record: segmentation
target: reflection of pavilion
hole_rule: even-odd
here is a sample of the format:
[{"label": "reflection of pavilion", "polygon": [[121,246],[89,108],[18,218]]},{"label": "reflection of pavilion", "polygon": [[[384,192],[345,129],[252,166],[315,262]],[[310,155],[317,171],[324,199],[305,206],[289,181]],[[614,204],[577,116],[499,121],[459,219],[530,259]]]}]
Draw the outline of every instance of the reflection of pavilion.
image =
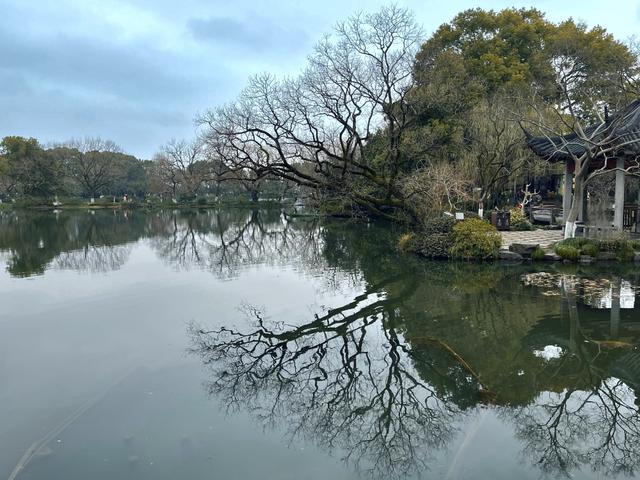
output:
[{"label": "reflection of pavilion", "polygon": [[630,282],[622,280],[616,284],[612,284],[608,290],[603,291],[599,297],[595,298],[585,298],[584,303],[596,309],[611,309],[616,308],[627,309],[631,309],[635,308],[635,294],[636,296],[635,290]]},{"label": "reflection of pavilion", "polygon": [[[554,316],[544,317],[529,331],[523,341],[529,351],[539,352],[538,356],[551,363],[561,357],[573,356],[577,363],[566,362],[546,380],[554,384],[561,378],[565,378],[556,388],[581,388],[585,389],[597,387],[600,382],[610,377],[617,377],[640,394],[640,351],[637,347],[640,342],[640,318],[633,308],[635,301],[635,293],[629,282],[619,281],[612,283],[611,288],[600,297],[586,297],[584,302],[572,292],[563,291],[560,317]],[[557,355],[547,355],[553,350]]]}]

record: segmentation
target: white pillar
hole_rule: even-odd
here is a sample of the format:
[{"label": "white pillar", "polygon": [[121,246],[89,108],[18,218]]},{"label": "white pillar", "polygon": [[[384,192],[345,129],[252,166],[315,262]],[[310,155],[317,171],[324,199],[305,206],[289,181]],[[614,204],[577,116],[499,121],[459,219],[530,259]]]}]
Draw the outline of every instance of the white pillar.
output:
[{"label": "white pillar", "polygon": [[614,223],[615,229],[622,231],[623,227],[623,219],[625,195],[625,178],[624,165],[625,163],[623,158],[618,158],[616,164],[615,200]]},{"label": "white pillar", "polygon": [[564,221],[566,222],[568,217],[570,208],[571,208],[573,187],[573,174],[569,170],[569,166],[568,161],[565,165],[564,178],[563,204],[563,209]]}]

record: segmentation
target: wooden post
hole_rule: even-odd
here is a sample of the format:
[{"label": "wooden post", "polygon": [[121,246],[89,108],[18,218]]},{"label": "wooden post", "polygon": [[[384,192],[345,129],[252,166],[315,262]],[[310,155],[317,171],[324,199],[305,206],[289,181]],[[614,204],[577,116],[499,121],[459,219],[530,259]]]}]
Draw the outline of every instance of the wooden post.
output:
[{"label": "wooden post", "polygon": [[564,221],[566,222],[568,217],[571,206],[572,201],[573,181],[573,174],[569,170],[568,161],[565,165],[564,179],[563,202],[563,211]]},{"label": "wooden post", "polygon": [[625,185],[624,158],[618,158],[616,163],[615,186],[615,200],[614,223],[614,228],[619,231],[623,231],[624,206],[625,196]]}]

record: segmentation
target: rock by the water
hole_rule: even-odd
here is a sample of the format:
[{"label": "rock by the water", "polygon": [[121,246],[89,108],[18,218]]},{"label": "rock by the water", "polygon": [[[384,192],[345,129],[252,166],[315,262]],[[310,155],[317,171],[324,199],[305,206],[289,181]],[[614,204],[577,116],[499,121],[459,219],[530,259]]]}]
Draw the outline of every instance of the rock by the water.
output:
[{"label": "rock by the water", "polygon": [[597,260],[602,261],[607,261],[616,260],[617,258],[615,252],[611,252],[606,251],[602,252],[597,253]]},{"label": "rock by the water", "polygon": [[561,261],[562,259],[560,256],[553,252],[548,252],[547,254],[546,252],[543,258],[544,261]]},{"label": "rock by the water", "polygon": [[520,254],[509,250],[501,249],[499,252],[499,259],[501,260],[518,261],[522,261],[524,257]]},{"label": "rock by the water", "polygon": [[590,264],[594,262],[595,260],[595,258],[587,255],[580,255],[579,262],[579,263],[584,264]]},{"label": "rock by the water", "polygon": [[530,244],[518,243],[514,243],[509,246],[509,251],[517,253],[524,257],[531,257],[532,253],[539,247],[539,244]]}]

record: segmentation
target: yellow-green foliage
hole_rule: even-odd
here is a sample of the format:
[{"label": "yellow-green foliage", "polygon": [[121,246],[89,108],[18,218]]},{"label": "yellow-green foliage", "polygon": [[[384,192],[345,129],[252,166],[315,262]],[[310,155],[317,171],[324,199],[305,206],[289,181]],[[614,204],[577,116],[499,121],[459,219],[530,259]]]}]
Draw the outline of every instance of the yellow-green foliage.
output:
[{"label": "yellow-green foliage", "polygon": [[545,252],[542,248],[538,246],[532,253],[531,255],[531,259],[535,261],[542,260],[543,260],[545,256]]},{"label": "yellow-green foliage", "polygon": [[599,252],[599,247],[597,243],[586,243],[586,244],[582,246],[580,250],[582,255],[587,255],[593,257],[597,257],[597,256]]},{"label": "yellow-green foliage", "polygon": [[414,234],[410,233],[406,233],[401,235],[398,239],[397,245],[399,250],[403,252],[407,252],[412,250],[412,246],[414,238]]},{"label": "yellow-green foliage", "polygon": [[573,261],[577,261],[580,256],[580,250],[574,246],[569,244],[557,243],[554,249],[556,254],[560,256],[563,259]]},{"label": "yellow-green foliage", "polygon": [[458,223],[453,228],[453,244],[450,250],[452,257],[468,260],[474,259],[479,260],[489,259],[497,257],[498,251],[501,245],[501,236],[491,224],[480,219],[475,219],[471,218]]},{"label": "yellow-green foliage", "polygon": [[516,225],[527,221],[526,215],[524,213],[520,208],[512,208],[509,210],[510,218],[510,222],[512,225]]}]

